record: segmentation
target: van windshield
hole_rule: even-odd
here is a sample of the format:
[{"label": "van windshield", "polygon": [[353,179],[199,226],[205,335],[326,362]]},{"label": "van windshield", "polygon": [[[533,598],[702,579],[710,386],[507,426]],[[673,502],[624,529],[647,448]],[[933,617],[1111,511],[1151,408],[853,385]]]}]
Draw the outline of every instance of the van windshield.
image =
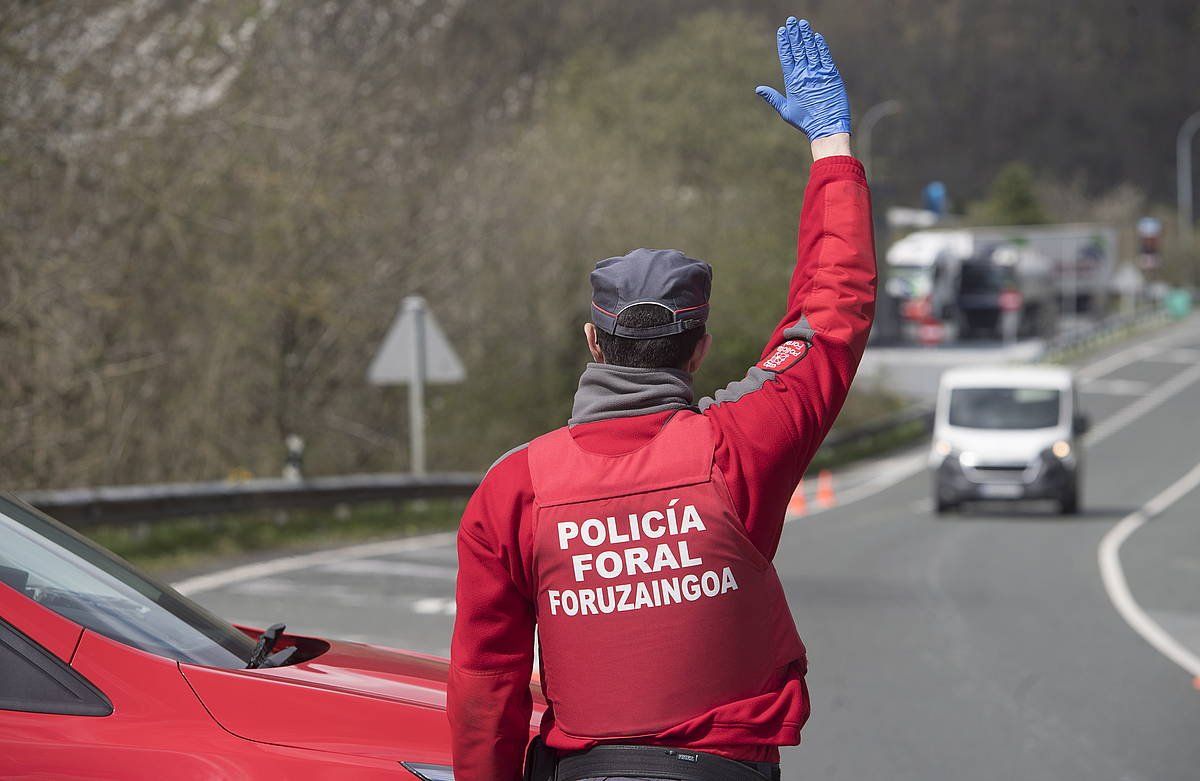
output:
[{"label": "van windshield", "polygon": [[1054,427],[1059,423],[1061,406],[1061,393],[1058,389],[1038,388],[959,388],[951,391],[948,423],[953,426],[980,429],[1034,429]]}]

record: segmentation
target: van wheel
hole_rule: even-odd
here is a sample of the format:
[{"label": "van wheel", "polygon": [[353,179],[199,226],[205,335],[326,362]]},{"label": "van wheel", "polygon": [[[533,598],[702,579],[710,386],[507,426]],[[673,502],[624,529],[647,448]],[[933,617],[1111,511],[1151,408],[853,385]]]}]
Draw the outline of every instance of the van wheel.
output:
[{"label": "van wheel", "polygon": [[959,503],[945,500],[938,496],[936,496],[934,501],[935,511],[937,515],[944,515],[955,512],[959,509]]},{"label": "van wheel", "polygon": [[1079,491],[1077,486],[1073,486],[1059,499],[1060,511],[1060,515],[1077,515],[1080,509],[1079,496]]}]

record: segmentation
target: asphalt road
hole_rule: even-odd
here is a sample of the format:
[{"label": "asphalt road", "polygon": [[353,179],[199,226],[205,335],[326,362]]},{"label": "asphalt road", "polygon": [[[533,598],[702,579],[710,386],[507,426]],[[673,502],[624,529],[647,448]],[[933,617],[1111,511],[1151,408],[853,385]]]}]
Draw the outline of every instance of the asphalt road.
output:
[{"label": "asphalt road", "polygon": [[931,402],[935,397],[941,373],[951,367],[970,365],[990,365],[1000,362],[1025,362],[1039,359],[1048,350],[1046,341],[1034,339],[1011,344],[972,342],[931,347],[869,347],[860,366],[856,379],[859,384],[877,384],[910,397]]},{"label": "asphalt road", "polygon": [[[935,397],[941,373],[948,368],[969,365],[990,365],[999,362],[1023,362],[1039,360],[1051,346],[1045,339],[1033,338],[1009,344],[998,341],[975,340],[924,347],[911,345],[894,347],[873,345],[868,350],[859,368],[856,382],[860,384],[878,384],[911,397],[932,402]],[[1095,319],[1064,316],[1059,318],[1058,335],[1066,335],[1085,331],[1095,325]]]},{"label": "asphalt road", "polygon": [[[786,751],[784,778],[916,781],[1059,779],[1139,781],[1194,781],[1200,777],[1200,696],[1191,673],[1159,652],[1118,613],[1102,580],[1097,551],[1110,530],[1200,463],[1200,322],[1195,319],[1093,361],[1081,371],[1084,405],[1096,424],[1087,450],[1084,513],[1063,519],[1044,507],[981,506],[944,519],[931,515],[929,482],[918,453],[859,468],[838,478],[839,506],[795,519],[786,529],[776,562],[809,654],[813,714],[800,747]],[[454,549],[449,535],[254,565],[183,584],[198,600],[224,616],[258,625],[284,619],[291,629],[446,654],[453,620]],[[1200,650],[1200,489],[1186,491],[1129,537],[1119,551],[1125,582],[1145,617],[1194,654]]]}]

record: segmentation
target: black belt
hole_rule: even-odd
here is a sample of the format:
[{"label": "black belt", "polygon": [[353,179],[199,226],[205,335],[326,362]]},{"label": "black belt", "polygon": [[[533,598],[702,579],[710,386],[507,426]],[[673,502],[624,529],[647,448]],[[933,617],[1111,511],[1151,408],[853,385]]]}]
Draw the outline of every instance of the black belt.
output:
[{"label": "black belt", "polygon": [[653,746],[625,745],[600,745],[589,750],[558,759],[555,781],[576,781],[613,776],[624,776],[681,781],[779,781],[779,765],[772,763],[746,763],[702,752]]}]

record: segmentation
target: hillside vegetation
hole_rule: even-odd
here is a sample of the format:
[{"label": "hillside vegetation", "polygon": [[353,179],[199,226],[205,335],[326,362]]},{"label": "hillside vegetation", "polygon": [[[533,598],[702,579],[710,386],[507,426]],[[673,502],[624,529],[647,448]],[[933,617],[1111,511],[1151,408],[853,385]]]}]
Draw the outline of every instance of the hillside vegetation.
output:
[{"label": "hillside vegetation", "polygon": [[[586,273],[595,260],[641,246],[677,246],[715,265],[714,354],[697,383],[702,393],[742,375],[781,308],[807,165],[806,143],[753,95],[755,85],[779,80],[772,32],[789,12],[808,15],[826,35],[844,72],[857,114],[881,99],[900,98],[906,109],[877,130],[873,167],[881,200],[912,203],[927,180],[943,179],[959,206],[982,198],[999,170],[1018,160],[1052,193],[1046,218],[1088,216],[1095,200],[1141,209],[1173,195],[1173,136],[1183,116],[1200,106],[1200,11],[1194,2],[915,2],[536,2],[532,0],[355,0],[327,3],[169,0],[10,2],[0,12],[0,473],[5,488],[225,477],[235,470],[277,473],[285,434],[304,435],[310,473],[396,469],[406,465],[403,390],[368,387],[365,368],[404,294],[425,295],[468,365],[469,382],[430,393],[432,467],[480,469],[505,449],[565,420],[585,353],[579,328],[587,313]],[[844,423],[878,414],[892,402],[868,397],[851,402]]]}]

